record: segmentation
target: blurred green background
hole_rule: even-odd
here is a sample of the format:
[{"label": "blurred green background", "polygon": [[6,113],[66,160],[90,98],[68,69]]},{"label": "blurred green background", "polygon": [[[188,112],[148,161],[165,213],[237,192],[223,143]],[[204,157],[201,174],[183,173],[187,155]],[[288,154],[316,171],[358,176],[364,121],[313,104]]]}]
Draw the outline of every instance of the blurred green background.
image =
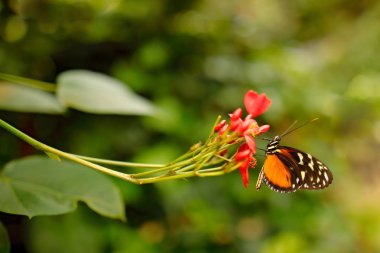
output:
[{"label": "blurred green background", "polygon": [[[0,117],[43,142],[69,152],[111,159],[144,162],[167,162],[186,151],[191,145],[206,138],[217,115],[225,115],[241,105],[244,93],[249,89],[264,92],[274,101],[271,109],[257,120],[272,126],[267,138],[281,133],[295,120],[305,121],[318,116],[320,120],[287,136],[282,143],[307,151],[324,161],[332,169],[335,179],[327,190],[278,194],[264,187],[257,193],[254,186],[263,157],[258,157],[259,163],[255,171],[251,170],[251,183],[249,189],[244,189],[238,172],[220,177],[171,181],[138,187],[114,178],[124,197],[128,221],[124,223],[99,216],[82,204],[76,212],[66,215],[32,218],[2,214],[0,218],[7,228],[14,252],[48,253],[53,252],[190,252],[380,252],[380,85],[380,2],[375,0],[357,1],[332,0],[328,1],[232,0],[228,1],[206,0],[181,1],[131,0],[59,0],[10,0],[0,2],[0,71],[53,83],[61,71],[73,69],[88,69],[114,76],[168,112],[166,117],[157,119],[147,117],[96,115],[72,110],[61,116],[0,111]],[[5,131],[0,130],[0,161],[2,165],[13,159],[38,152]],[[259,141],[259,147],[265,147],[265,141]]]}]

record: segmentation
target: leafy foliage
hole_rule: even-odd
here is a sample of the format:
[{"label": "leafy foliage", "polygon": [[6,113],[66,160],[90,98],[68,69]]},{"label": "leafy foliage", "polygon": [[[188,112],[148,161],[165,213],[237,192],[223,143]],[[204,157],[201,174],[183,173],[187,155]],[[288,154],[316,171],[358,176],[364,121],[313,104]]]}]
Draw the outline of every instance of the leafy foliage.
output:
[{"label": "leafy foliage", "polygon": [[120,194],[117,188],[112,184],[108,178],[100,174],[80,166],[66,162],[58,162],[45,157],[34,156],[13,161],[6,165],[0,176],[0,186],[1,200],[0,211],[15,214],[25,215],[31,218],[38,215],[55,215],[75,211],[78,201],[83,201],[92,209],[102,215],[112,218],[125,219],[123,206]]},{"label": "leafy foliage", "polygon": [[[73,70],[60,73],[57,82],[57,98],[48,92],[34,89],[29,87],[18,86],[17,83],[44,90],[47,84],[34,80],[0,73],[0,78],[16,83],[0,83],[0,92],[2,96],[0,103],[0,108],[8,110],[27,112],[54,114],[60,114],[64,113],[66,108],[71,107],[85,112],[102,114],[143,115],[152,115],[158,112],[153,105],[147,100],[135,94],[125,85],[119,81],[106,75],[84,70]],[[49,88],[54,87],[52,84]]]}]

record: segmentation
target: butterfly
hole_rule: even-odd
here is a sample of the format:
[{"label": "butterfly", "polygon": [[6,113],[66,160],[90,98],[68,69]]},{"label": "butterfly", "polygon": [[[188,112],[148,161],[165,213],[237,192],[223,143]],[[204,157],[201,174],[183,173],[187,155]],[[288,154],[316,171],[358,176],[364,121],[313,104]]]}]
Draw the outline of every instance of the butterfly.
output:
[{"label": "butterfly", "polygon": [[280,145],[281,138],[285,135],[305,125],[306,123],[290,131],[289,130],[295,123],[283,134],[272,139],[267,139],[269,142],[265,150],[266,156],[263,166],[259,174],[258,180],[256,185],[256,189],[259,190],[263,180],[270,189],[279,192],[293,192],[301,189],[308,190],[321,189],[325,188],[331,184],[333,180],[332,172],[329,169],[322,161],[311,155],[295,148]]}]

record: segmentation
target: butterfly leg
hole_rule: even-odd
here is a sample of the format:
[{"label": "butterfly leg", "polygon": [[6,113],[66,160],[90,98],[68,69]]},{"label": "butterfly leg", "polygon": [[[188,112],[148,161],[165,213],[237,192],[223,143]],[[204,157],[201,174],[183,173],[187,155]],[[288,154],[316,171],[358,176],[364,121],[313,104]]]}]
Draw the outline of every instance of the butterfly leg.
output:
[{"label": "butterfly leg", "polygon": [[262,168],[259,174],[258,179],[256,185],[256,190],[258,191],[261,187],[262,182],[264,175],[264,169]]}]

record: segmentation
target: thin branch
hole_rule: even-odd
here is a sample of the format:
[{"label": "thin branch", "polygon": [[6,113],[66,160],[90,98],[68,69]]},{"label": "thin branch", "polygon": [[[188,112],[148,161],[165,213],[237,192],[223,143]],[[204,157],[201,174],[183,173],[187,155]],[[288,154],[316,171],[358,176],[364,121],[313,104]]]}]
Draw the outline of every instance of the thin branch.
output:
[{"label": "thin branch", "polygon": [[100,164],[104,164],[117,166],[124,167],[146,168],[161,168],[165,166],[164,164],[153,164],[137,163],[121,161],[112,160],[96,158],[92,157],[84,156],[74,154],[70,154],[77,157],[91,162],[95,162]]}]

